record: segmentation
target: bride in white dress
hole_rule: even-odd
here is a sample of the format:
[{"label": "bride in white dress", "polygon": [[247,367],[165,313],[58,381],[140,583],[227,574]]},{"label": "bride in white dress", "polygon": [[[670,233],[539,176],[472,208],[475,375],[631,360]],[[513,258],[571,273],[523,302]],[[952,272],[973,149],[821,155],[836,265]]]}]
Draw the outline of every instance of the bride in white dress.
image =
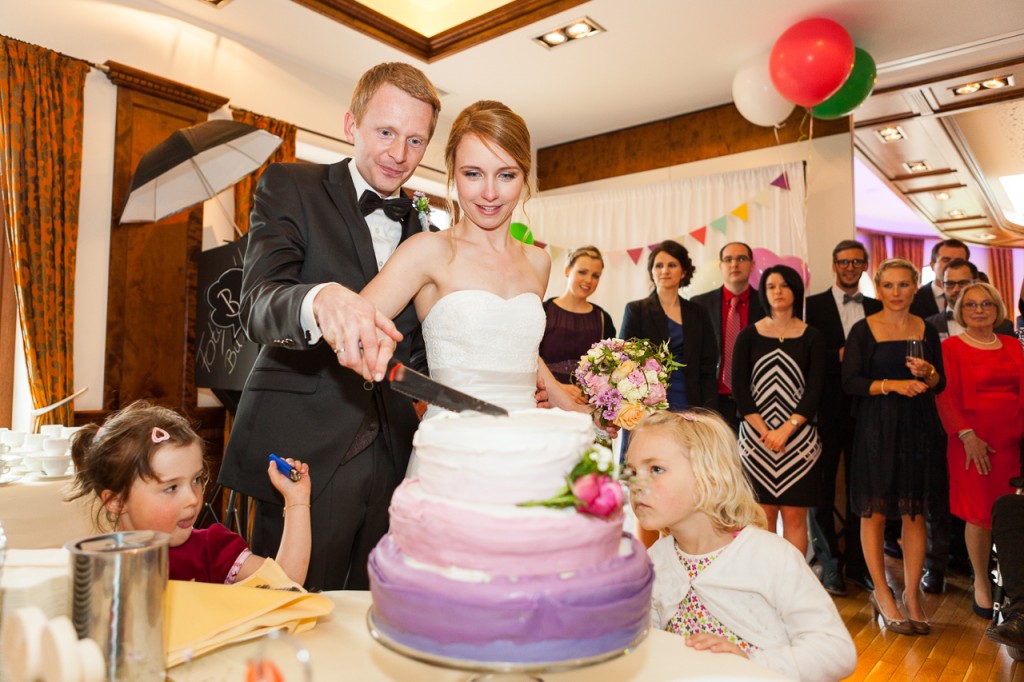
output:
[{"label": "bride in white dress", "polygon": [[[544,250],[517,240],[509,233],[512,215],[521,198],[529,198],[528,178],[531,166],[531,139],[523,119],[499,102],[481,101],[467,107],[455,120],[445,150],[449,189],[456,187],[459,204],[453,207],[453,225],[448,231],[416,234],[402,243],[379,274],[362,292],[385,315],[392,318],[412,299],[421,323],[432,378],[510,410],[534,407],[538,370],[553,406],[590,412],[565,392],[537,356],[546,321],[542,301],[550,270],[550,258]],[[431,407],[428,418],[438,411]]]}]

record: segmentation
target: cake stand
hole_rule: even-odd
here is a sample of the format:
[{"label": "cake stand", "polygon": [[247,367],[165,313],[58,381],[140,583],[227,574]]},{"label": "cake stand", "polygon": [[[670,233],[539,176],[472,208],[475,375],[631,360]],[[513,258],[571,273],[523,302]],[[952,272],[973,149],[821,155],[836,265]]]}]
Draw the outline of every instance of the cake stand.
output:
[{"label": "cake stand", "polygon": [[392,651],[416,661],[439,667],[476,673],[465,682],[543,682],[539,674],[564,672],[598,664],[609,661],[631,652],[641,643],[648,633],[646,628],[631,642],[625,647],[589,657],[557,661],[543,662],[517,663],[482,661],[450,658],[421,651],[395,641],[379,629],[375,621],[374,609],[372,604],[368,610],[366,620],[369,633],[373,639]]}]

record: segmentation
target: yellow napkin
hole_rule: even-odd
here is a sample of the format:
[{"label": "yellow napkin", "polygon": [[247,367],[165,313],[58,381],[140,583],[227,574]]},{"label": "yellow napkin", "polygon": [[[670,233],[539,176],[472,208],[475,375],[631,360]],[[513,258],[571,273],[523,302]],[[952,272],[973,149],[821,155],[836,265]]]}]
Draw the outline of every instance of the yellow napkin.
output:
[{"label": "yellow napkin", "polygon": [[282,627],[289,633],[297,633],[313,628],[318,617],[326,615],[333,609],[333,602],[324,595],[263,588],[179,581],[168,581],[165,617],[167,668],[172,667],[229,644],[253,638]]}]

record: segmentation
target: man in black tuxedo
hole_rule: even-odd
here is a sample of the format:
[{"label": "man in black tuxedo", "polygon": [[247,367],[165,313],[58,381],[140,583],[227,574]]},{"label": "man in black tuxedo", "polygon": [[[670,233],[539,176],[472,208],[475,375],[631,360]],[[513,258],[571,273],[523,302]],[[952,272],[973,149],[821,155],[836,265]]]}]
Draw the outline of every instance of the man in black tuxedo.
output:
[{"label": "man in black tuxedo", "polygon": [[938,313],[946,308],[945,301],[945,293],[942,287],[944,270],[951,261],[958,258],[969,262],[970,255],[968,246],[957,239],[947,239],[937,243],[932,249],[930,265],[933,270],[935,277],[930,286],[923,286],[916,292],[909,312],[922,318],[927,318]]},{"label": "man in black tuxedo", "polygon": [[[979,280],[980,275],[976,266],[969,261],[961,259],[955,259],[947,264],[943,272],[942,286],[946,294],[946,307],[944,311],[928,317],[926,321],[936,327],[942,340],[960,334],[966,331],[953,319],[953,311],[963,288]],[[995,333],[1011,336],[1015,336],[1013,325],[1007,319],[1002,324],[994,329]]]},{"label": "man in black tuxedo", "polygon": [[814,511],[814,519],[828,548],[820,548],[818,559],[823,569],[822,582],[827,591],[835,595],[844,595],[846,590],[842,575],[843,568],[850,580],[870,590],[873,586],[865,564],[860,541],[860,519],[850,508],[847,488],[844,531],[845,548],[841,563],[834,512],[836,493],[836,481],[841,455],[844,462],[845,478],[849,486],[850,452],[847,448],[852,444],[856,422],[852,412],[850,397],[842,391],[841,366],[847,336],[856,322],[881,310],[881,303],[860,293],[859,282],[867,267],[868,255],[864,246],[855,240],[843,240],[834,248],[832,268],[835,278],[834,285],[827,290],[806,299],[806,322],[820,331],[825,340],[826,350],[825,388],[818,412],[818,429],[822,439],[821,472],[821,501]]},{"label": "man in black tuxedo", "polygon": [[[760,303],[757,290],[749,285],[749,280],[754,264],[751,246],[741,242],[731,242],[720,248],[720,265],[724,279],[723,286],[706,293],[695,296],[690,300],[708,310],[719,351],[718,384],[718,411],[737,433],[740,420],[732,394],[731,377],[731,365],[735,334],[729,335],[722,333],[730,328],[730,314],[737,316],[735,333],[763,318],[765,313]],[[736,306],[734,310],[731,302],[735,299]]]},{"label": "man in black tuxedo", "polygon": [[378,353],[378,342],[399,342],[394,354],[398,360],[423,365],[422,341],[415,312],[411,303],[391,322],[358,294],[402,241],[422,228],[419,217],[400,187],[417,168],[432,135],[441,105],[435,88],[421,71],[404,63],[387,63],[371,68],[358,82],[344,122],[345,136],[354,146],[353,158],[336,164],[273,164],[262,174],[256,191],[243,273],[241,319],[249,337],[263,348],[245,385],[218,481],[256,500],[252,548],[260,556],[274,556],[281,539],[284,514],[307,513],[303,508],[282,508],[282,498],[270,487],[267,471],[269,453],[298,458],[310,464],[312,549],[306,587],[310,589],[368,589],[367,560],[370,551],[387,530],[389,498],[405,473],[418,420],[411,402],[381,382],[389,352]]}]

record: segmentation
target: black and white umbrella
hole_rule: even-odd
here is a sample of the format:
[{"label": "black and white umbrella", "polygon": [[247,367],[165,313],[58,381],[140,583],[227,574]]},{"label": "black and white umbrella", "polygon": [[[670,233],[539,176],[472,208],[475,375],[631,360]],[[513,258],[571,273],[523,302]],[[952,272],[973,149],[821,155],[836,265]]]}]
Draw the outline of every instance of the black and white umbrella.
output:
[{"label": "black and white umbrella", "polygon": [[134,172],[120,223],[154,222],[213,197],[260,167],[282,142],[280,137],[246,124],[229,120],[212,120],[179,130],[144,154]]}]

